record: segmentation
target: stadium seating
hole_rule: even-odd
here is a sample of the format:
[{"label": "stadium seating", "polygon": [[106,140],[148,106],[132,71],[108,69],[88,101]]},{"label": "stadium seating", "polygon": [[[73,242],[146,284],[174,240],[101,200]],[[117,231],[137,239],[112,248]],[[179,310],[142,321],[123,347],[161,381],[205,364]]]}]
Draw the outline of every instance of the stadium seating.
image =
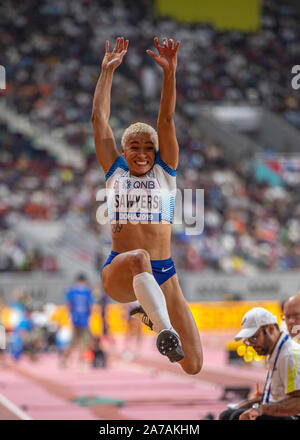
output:
[{"label": "stadium seating", "polygon": [[8,82],[5,96],[8,107],[30,118],[31,122],[46,131],[56,131],[72,151],[80,152],[86,163],[84,170],[61,164],[44,150],[36,150],[39,139],[29,139],[23,134],[10,131],[3,121],[0,127],[0,137],[4,148],[0,154],[1,201],[1,226],[12,230],[15,216],[46,221],[64,221],[71,219],[82,227],[86,234],[96,235],[99,245],[105,242],[105,229],[96,223],[96,192],[104,183],[104,176],[95,159],[92,128],[90,121],[92,100],[106,38],[112,43],[120,33],[130,39],[130,46],[124,62],[116,74],[113,86],[111,123],[118,142],[124,129],[129,123],[139,119],[155,125],[160,96],[160,73],[144,50],[153,46],[153,35],[168,36],[182,41],[178,62],[176,124],[180,148],[179,188],[205,188],[205,229],[201,236],[187,237],[179,226],[174,229],[173,254],[178,268],[201,271],[214,270],[229,273],[249,274],[264,270],[286,271],[300,268],[300,256],[297,199],[297,188],[285,184],[276,189],[267,182],[257,180],[253,163],[249,157],[246,162],[234,163],[224,152],[220,146],[204,137],[197,127],[192,109],[200,103],[223,103],[261,105],[279,114],[300,128],[299,95],[291,88],[286,74],[289,66],[296,63],[296,46],[299,39],[299,17],[294,9],[264,2],[262,30],[259,34],[245,34],[237,32],[218,32],[209,25],[197,26],[177,23],[157,17],[154,10],[146,0],[134,3],[136,7],[128,9],[127,1],[95,3],[89,0],[70,2],[66,0],[46,1],[37,6],[35,0],[28,0],[25,5],[8,1],[0,7],[0,20],[2,31],[3,64],[7,67]]}]

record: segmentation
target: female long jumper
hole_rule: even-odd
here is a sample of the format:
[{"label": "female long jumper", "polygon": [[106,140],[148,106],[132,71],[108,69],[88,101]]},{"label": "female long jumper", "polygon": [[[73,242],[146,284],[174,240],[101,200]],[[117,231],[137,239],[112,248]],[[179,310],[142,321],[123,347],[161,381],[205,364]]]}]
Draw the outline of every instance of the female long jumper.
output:
[{"label": "female long jumper", "polygon": [[184,371],[189,374],[198,374],[202,367],[203,359],[201,343],[198,330],[188,305],[182,293],[170,251],[171,231],[176,191],[176,173],[178,164],[179,148],[176,136],[174,117],[176,98],[176,79],[177,53],[180,43],[174,44],[172,39],[164,39],[162,45],[154,38],[157,53],[147,49],[148,53],[163,71],[163,82],[157,126],[157,131],[147,124],[138,122],[128,127],[121,138],[121,155],[117,149],[113,133],[109,124],[111,91],[114,72],[121,63],[128,49],[128,40],[117,38],[114,49],[110,52],[108,40],[106,43],[106,51],[102,63],[102,69],[94,95],[92,117],[97,157],[105,173],[107,188],[111,194],[108,198],[108,212],[111,225],[112,251],[103,267],[101,275],[104,290],[113,300],[124,303],[138,300],[140,306],[133,313],[157,333],[157,347],[160,353],[168,357],[171,362],[179,362]]}]

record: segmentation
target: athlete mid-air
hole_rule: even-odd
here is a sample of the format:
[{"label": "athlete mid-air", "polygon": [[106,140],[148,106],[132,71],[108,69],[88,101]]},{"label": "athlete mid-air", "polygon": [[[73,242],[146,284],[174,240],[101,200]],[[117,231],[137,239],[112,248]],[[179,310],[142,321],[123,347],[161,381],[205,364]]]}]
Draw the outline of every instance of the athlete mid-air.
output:
[{"label": "athlete mid-air", "polygon": [[179,42],[174,45],[173,40],[163,39],[162,45],[154,38],[157,53],[147,49],[147,52],[163,71],[163,82],[157,126],[157,131],[147,124],[138,122],[129,126],[124,132],[121,143],[121,155],[118,151],[112,130],[109,124],[112,81],[115,69],[121,64],[128,47],[128,40],[117,38],[114,49],[110,52],[108,40],[106,43],[106,50],[102,63],[102,70],[96,86],[93,103],[92,118],[96,151],[97,157],[105,173],[106,187],[110,192],[108,199],[108,214],[111,225],[112,251],[103,267],[101,275],[104,290],[113,300],[124,303],[138,300],[140,306],[132,312],[157,333],[157,347],[160,353],[167,356],[171,362],[179,362],[184,371],[189,374],[196,374],[201,370],[203,359],[201,343],[198,330],[188,305],[182,293],[170,251],[171,232],[176,191],[176,173],[178,164],[179,148],[176,136],[174,117],[176,98],[176,71]]}]

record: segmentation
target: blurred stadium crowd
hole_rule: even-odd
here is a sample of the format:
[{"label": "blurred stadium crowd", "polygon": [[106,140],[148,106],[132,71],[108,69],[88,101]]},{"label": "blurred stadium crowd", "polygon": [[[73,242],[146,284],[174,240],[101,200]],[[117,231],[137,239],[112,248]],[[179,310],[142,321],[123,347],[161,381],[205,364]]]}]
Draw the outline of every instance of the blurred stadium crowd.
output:
[{"label": "blurred stadium crowd", "polygon": [[72,150],[80,151],[87,163],[83,171],[63,166],[43,150],[38,150],[26,136],[12,131],[3,121],[0,125],[0,228],[1,234],[0,271],[15,270],[58,270],[55,257],[43,253],[43,249],[30,250],[13,235],[13,225],[21,218],[49,221],[71,219],[96,236],[99,242],[107,236],[107,229],[96,223],[96,191],[104,185],[104,176],[96,161],[90,120],[93,93],[98,76],[106,38],[112,44],[117,36],[124,35],[130,42],[125,61],[115,75],[112,94],[111,125],[119,144],[122,132],[130,123],[141,120],[155,126],[160,97],[161,74],[144,50],[153,47],[153,36],[166,36],[182,41],[178,59],[176,126],[180,147],[179,188],[205,188],[205,227],[202,236],[185,236],[183,228],[174,227],[173,256],[178,268],[200,271],[210,269],[231,273],[249,274],[262,270],[286,271],[300,268],[300,209],[297,186],[272,187],[255,179],[251,158],[236,164],[221,148],[202,136],[196,124],[197,105],[205,102],[261,105],[277,113],[300,129],[299,97],[290,86],[289,70],[299,59],[299,16],[292,8],[265,1],[261,33],[218,32],[209,25],[185,25],[155,16],[152,3],[145,0],[137,2],[128,1],[46,0],[37,4],[35,0],[23,2],[7,1],[0,6],[1,41],[2,61],[6,68],[8,81],[5,97],[9,106],[46,130],[56,130]]}]

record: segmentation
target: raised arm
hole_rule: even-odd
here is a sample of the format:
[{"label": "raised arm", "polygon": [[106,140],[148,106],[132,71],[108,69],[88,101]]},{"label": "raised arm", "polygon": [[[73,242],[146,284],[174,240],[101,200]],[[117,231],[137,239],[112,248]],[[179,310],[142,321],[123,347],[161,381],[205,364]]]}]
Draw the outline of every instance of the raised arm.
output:
[{"label": "raised arm", "polygon": [[176,81],[177,53],[180,43],[178,41],[174,47],[174,42],[171,38],[169,42],[165,37],[162,47],[159,43],[156,36],[153,41],[159,54],[155,54],[151,49],[146,51],[163,70],[163,83],[161,95],[161,99],[157,125],[160,155],[163,161],[172,168],[176,169],[178,164],[179,148],[177,140],[174,119],[176,100]]},{"label": "raised arm", "polygon": [[128,40],[124,41],[124,38],[117,38],[115,46],[112,52],[109,51],[109,42],[106,40],[106,51],[102,63],[102,70],[96,86],[93,102],[92,117],[96,153],[98,160],[106,174],[115,160],[119,155],[112,130],[109,123],[111,100],[111,90],[114,71],[121,63],[128,47]]}]

